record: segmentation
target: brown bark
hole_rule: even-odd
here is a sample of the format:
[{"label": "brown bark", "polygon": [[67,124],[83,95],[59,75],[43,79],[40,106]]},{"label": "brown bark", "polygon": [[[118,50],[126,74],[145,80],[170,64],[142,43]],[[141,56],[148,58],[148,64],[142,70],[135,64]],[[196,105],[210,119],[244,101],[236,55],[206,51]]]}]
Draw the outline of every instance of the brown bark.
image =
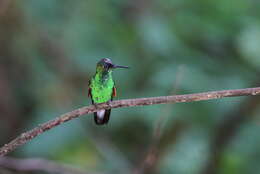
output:
[{"label": "brown bark", "polygon": [[200,93],[181,95],[166,96],[156,97],[145,98],[133,99],[119,100],[107,103],[102,103],[100,104],[83,107],[70,112],[60,116],[54,119],[40,125],[33,129],[22,134],[15,139],[9,143],[4,145],[0,150],[0,156],[3,156],[10,152],[14,151],[18,147],[24,144],[40,134],[54,127],[70,120],[76,118],[85,114],[89,114],[97,111],[103,109],[126,107],[141,106],[158,104],[175,103],[183,103],[197,101],[208,100],[222,98],[226,97],[247,96],[254,96],[260,94],[260,87],[255,88],[249,88],[233,90],[228,90],[216,91]]}]

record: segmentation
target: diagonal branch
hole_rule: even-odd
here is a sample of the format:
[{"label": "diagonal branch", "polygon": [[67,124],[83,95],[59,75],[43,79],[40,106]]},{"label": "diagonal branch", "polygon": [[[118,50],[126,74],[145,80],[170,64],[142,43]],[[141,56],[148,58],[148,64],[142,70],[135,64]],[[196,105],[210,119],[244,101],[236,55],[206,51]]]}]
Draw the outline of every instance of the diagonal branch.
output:
[{"label": "diagonal branch", "polygon": [[165,96],[145,98],[131,99],[119,100],[107,103],[103,103],[95,105],[88,106],[80,108],[62,115],[54,119],[40,125],[33,129],[22,134],[13,140],[9,143],[0,148],[0,156],[3,156],[10,152],[14,151],[17,147],[22,145],[29,141],[40,134],[65,122],[83,115],[92,113],[102,109],[118,108],[123,107],[127,107],[140,106],[160,104],[173,103],[183,103],[197,101],[208,100],[222,98],[226,97],[247,96],[252,96],[260,94],[260,87],[255,88],[249,88],[233,90],[228,90],[216,91],[200,93],[181,95]]}]

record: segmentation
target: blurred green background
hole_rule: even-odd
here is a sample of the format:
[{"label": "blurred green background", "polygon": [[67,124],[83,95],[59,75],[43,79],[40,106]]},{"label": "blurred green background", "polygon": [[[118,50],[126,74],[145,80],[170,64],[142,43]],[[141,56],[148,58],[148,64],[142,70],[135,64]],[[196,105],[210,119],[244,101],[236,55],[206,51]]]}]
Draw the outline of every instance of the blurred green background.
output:
[{"label": "blurred green background", "polygon": [[[101,58],[110,57],[115,63],[132,67],[128,70],[115,70],[114,75],[118,93],[117,99],[192,93],[216,90],[254,87],[260,84],[260,0],[196,0],[112,0],[108,1],[98,0],[93,1],[53,0],[28,0],[24,1],[8,0],[0,0],[0,145],[7,143],[21,133],[71,110],[90,104],[90,100],[87,96],[88,81],[95,71],[96,64]],[[260,123],[258,116],[260,112],[260,97],[237,97],[201,102],[115,109],[112,112],[109,124],[101,127],[94,124],[92,115],[84,116],[66,123],[41,135],[9,155],[16,158],[41,158],[72,166],[89,173],[109,173],[190,174],[254,174],[260,172],[260,141],[259,137]],[[22,172],[0,167],[0,172],[18,173]],[[41,171],[34,171],[35,174],[45,173]]]}]

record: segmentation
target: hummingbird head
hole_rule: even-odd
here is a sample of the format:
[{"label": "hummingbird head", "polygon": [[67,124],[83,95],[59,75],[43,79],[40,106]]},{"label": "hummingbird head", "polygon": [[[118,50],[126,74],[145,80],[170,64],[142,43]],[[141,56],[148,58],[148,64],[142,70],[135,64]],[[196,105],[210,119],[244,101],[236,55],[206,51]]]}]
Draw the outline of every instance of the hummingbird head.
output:
[{"label": "hummingbird head", "polygon": [[104,71],[109,72],[116,68],[130,68],[126,66],[117,65],[113,64],[111,60],[108,58],[104,58],[100,60],[97,64],[97,69]]}]

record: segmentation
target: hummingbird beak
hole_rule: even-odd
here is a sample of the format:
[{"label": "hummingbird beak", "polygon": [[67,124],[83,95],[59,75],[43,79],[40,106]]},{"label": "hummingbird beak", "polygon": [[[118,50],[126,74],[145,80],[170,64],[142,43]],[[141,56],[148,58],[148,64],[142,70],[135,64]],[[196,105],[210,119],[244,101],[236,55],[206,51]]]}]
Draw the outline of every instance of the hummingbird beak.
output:
[{"label": "hummingbird beak", "polygon": [[116,68],[123,68],[127,69],[131,67],[118,65],[111,64],[111,68],[115,69]]}]

